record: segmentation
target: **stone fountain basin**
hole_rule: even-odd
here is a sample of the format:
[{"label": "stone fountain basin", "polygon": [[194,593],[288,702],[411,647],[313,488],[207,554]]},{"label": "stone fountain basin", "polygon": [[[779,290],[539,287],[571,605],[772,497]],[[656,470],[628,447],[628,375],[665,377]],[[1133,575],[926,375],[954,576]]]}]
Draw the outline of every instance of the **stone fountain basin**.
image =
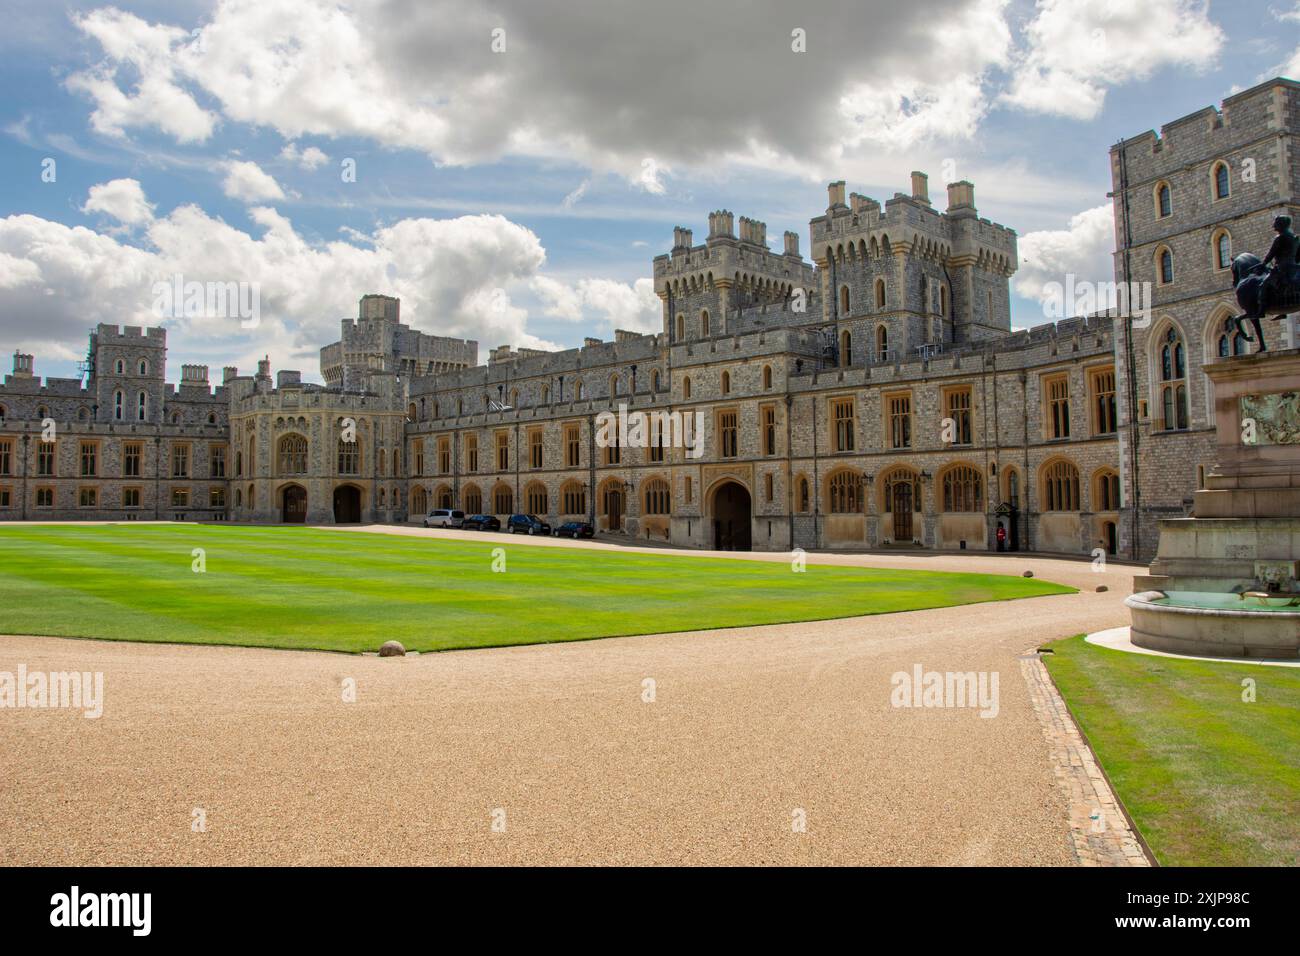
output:
[{"label": "stone fountain basin", "polygon": [[1229,658],[1276,659],[1300,659],[1300,608],[1274,606],[1291,598],[1242,598],[1231,593],[1179,591],[1147,591],[1131,595],[1124,601],[1132,616],[1131,639],[1134,645],[1171,653]]}]

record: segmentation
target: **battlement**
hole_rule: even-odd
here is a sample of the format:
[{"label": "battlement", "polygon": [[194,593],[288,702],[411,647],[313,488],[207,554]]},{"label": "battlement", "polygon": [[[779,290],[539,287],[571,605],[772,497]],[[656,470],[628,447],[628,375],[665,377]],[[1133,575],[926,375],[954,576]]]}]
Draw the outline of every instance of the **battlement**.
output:
[{"label": "battlement", "polygon": [[119,326],[114,324],[100,323],[93,334],[93,341],[99,345],[108,345],[123,344],[137,347],[142,345],[161,348],[166,346],[166,331],[163,327]]}]

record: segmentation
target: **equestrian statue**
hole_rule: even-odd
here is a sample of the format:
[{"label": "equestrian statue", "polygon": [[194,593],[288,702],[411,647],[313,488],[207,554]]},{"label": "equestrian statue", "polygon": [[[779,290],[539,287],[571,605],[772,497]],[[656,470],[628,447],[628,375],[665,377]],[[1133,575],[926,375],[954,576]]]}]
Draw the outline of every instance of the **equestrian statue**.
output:
[{"label": "equestrian statue", "polygon": [[[1258,343],[1258,352],[1267,351],[1260,321],[1269,314],[1276,319],[1285,319],[1290,312],[1300,309],[1300,240],[1292,230],[1290,216],[1280,215],[1273,220],[1273,228],[1277,234],[1264,260],[1250,253],[1243,253],[1233,259],[1231,270],[1236,298],[1244,313],[1238,316],[1230,316],[1225,323],[1225,331],[1237,332]],[[1253,338],[1246,329],[1246,320],[1251,322],[1254,332]]]}]

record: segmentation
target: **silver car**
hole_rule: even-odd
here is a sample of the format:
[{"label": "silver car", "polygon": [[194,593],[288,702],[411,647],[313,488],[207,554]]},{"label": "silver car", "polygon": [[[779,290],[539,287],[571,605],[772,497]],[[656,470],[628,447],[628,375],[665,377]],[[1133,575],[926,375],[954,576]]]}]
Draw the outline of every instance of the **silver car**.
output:
[{"label": "silver car", "polygon": [[466,516],[462,510],[436,509],[429,512],[424,519],[424,528],[462,528]]}]

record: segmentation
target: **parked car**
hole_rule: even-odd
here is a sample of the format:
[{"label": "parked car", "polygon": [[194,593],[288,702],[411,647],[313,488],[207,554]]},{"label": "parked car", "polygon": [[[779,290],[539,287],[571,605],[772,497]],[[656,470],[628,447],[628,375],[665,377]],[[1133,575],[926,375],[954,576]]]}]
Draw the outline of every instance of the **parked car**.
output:
[{"label": "parked car", "polygon": [[594,529],[591,524],[584,522],[566,522],[555,529],[554,534],[560,537],[570,537],[574,539],[594,537]]},{"label": "parked car", "polygon": [[429,512],[424,519],[424,528],[463,528],[465,517],[464,511],[448,509],[436,509]]},{"label": "parked car", "polygon": [[550,525],[533,515],[516,514],[509,517],[507,523],[507,529],[512,534],[522,532],[532,535],[550,535],[552,530]]},{"label": "parked car", "polygon": [[482,514],[476,514],[466,518],[462,526],[467,530],[490,531],[499,531],[501,526],[499,519],[492,515]]}]

